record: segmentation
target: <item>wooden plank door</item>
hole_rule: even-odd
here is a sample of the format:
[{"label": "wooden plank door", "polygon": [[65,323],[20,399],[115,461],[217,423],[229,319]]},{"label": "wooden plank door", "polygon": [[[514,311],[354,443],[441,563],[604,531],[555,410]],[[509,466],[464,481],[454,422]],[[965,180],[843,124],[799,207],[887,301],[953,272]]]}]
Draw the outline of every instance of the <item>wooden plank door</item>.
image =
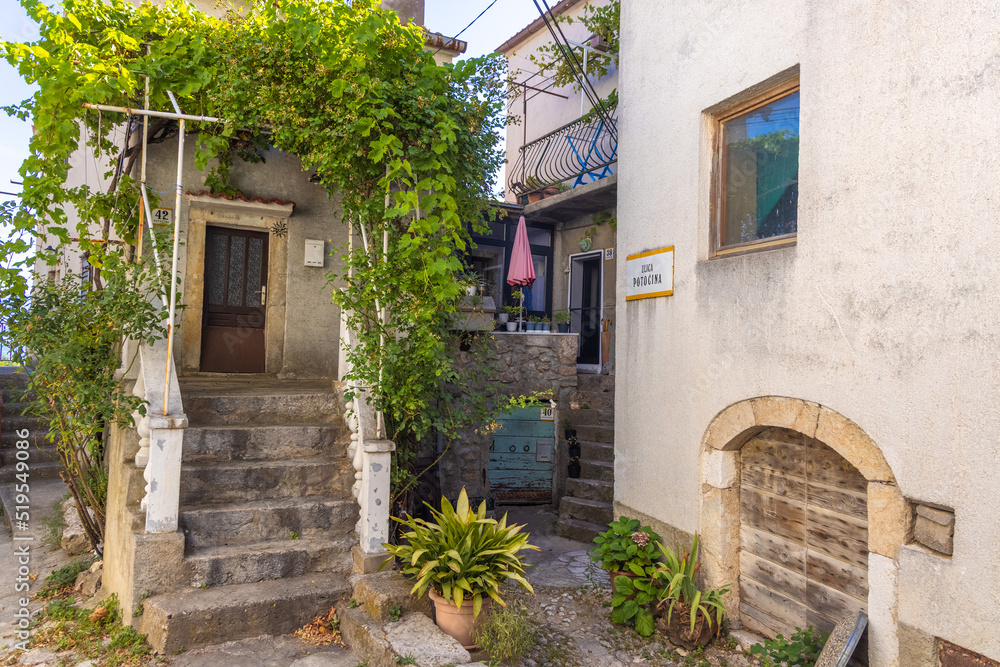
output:
[{"label": "wooden plank door", "polygon": [[740,613],[748,627],[772,636],[780,633],[787,637],[797,628],[811,625],[826,632],[845,616],[867,610],[868,570],[866,480],[851,464],[821,442],[790,430],[773,428],[762,433],[743,446],[740,494],[741,514]]},{"label": "wooden plank door", "polygon": [[240,373],[263,373],[265,369],[265,341],[268,233],[208,226],[206,230],[205,274],[201,360],[201,370],[207,372]]},{"label": "wooden plank door", "polygon": [[489,476],[492,495],[499,501],[522,503],[552,503],[553,462],[555,443],[554,421],[542,419],[541,408],[517,408],[513,413],[498,419],[499,426],[494,435],[489,454]]}]

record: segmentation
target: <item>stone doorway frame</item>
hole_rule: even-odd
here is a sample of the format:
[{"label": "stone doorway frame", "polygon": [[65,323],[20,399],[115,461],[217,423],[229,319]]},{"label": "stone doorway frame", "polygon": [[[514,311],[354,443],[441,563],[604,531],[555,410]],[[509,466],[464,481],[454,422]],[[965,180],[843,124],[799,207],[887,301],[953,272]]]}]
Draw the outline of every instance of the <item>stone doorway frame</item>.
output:
[{"label": "stone doorway frame", "polygon": [[739,619],[740,525],[740,448],[767,428],[778,427],[798,432],[824,443],[858,469],[867,481],[869,573],[869,654],[879,658],[873,664],[898,665],[896,573],[898,569],[898,555],[912,528],[912,511],[897,485],[895,476],[878,446],[856,423],[837,412],[817,403],[795,398],[776,396],[763,396],[734,403],[715,416],[707,428],[701,444],[700,553],[704,586],[714,588],[728,583],[734,585],[726,600],[731,619]]},{"label": "stone doorway frame", "polygon": [[[292,214],[295,204],[224,198],[189,194],[187,199],[187,252],[183,280],[185,306],[182,317],[181,332],[182,347],[180,373],[186,375],[200,373],[206,238],[206,225],[265,232],[269,233],[268,256],[268,284],[265,331],[265,374],[276,375],[282,370],[285,332],[285,313],[286,307],[288,219]],[[278,223],[284,223],[285,232],[280,236],[271,232]]]}]

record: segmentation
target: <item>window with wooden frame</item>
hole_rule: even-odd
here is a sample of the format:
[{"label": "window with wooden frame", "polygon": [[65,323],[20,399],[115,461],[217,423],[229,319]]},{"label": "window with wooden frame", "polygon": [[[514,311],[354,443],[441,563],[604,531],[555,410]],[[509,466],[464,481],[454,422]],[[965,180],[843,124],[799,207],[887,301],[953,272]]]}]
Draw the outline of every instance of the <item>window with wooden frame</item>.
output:
[{"label": "window with wooden frame", "polygon": [[715,141],[716,147],[714,195],[714,249],[717,256],[786,245],[794,243],[797,230],[799,151],[799,84],[797,77],[736,104],[716,116]]}]

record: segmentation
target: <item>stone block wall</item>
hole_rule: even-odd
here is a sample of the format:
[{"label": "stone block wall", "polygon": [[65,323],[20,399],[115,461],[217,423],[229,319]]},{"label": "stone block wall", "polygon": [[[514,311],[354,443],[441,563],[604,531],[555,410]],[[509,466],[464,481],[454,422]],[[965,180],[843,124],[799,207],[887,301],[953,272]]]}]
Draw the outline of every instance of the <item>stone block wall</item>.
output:
[{"label": "stone block wall", "polygon": [[[527,333],[494,332],[489,335],[496,348],[496,367],[501,385],[500,398],[504,400],[511,396],[528,395],[533,392],[552,390],[556,402],[555,419],[557,442],[554,458],[553,501],[561,497],[565,486],[567,450],[560,412],[569,409],[570,397],[577,387],[576,365],[578,338],[575,334]],[[442,494],[454,499],[464,486],[471,497],[489,497],[488,460],[492,435],[484,424],[476,424],[463,430],[450,446],[440,462]],[[459,363],[465,365],[473,363],[473,352],[456,351]]]}]

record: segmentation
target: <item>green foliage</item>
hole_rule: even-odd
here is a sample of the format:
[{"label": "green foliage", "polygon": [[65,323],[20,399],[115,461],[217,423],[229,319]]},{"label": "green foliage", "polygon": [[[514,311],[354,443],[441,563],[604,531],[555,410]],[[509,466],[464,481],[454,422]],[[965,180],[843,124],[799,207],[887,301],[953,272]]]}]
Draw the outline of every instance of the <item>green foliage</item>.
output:
[{"label": "green foliage", "polygon": [[553,314],[553,321],[558,324],[563,324],[571,322],[571,315],[568,309],[562,309],[556,310]]},{"label": "green foliage", "polygon": [[413,665],[417,664],[415,659],[410,652],[405,656],[398,656],[395,661],[397,665]]},{"label": "green foliage", "polygon": [[[578,21],[591,33],[597,36],[606,47],[605,52],[591,50],[587,58],[587,75],[593,80],[604,78],[612,68],[617,69],[619,61],[620,41],[620,0],[614,0],[603,7],[586,6],[583,15],[578,18],[563,15],[555,17],[558,22],[570,25]],[[580,83],[574,74],[576,68],[567,63],[560,49],[554,44],[550,42],[538,48],[536,52],[527,56],[541,74],[552,78],[553,82],[556,86],[572,85],[576,91],[580,91]],[[613,107],[617,105],[617,90],[613,90],[605,102]],[[583,48],[574,46],[573,49],[581,66],[584,62]]]},{"label": "green foliage", "polygon": [[33,631],[30,646],[50,647],[58,651],[73,650],[79,659],[86,659],[110,666],[147,664],[152,648],[146,643],[145,636],[138,633],[131,627],[122,624],[120,608],[116,595],[112,595],[93,611],[72,607],[72,600],[56,600],[47,605],[41,618],[41,625]]},{"label": "green foliage", "polygon": [[[7,322],[6,343],[14,349],[15,360],[27,366],[28,387],[36,397],[29,401],[29,412],[48,418],[49,438],[56,446],[67,483],[76,502],[79,517],[92,546],[96,549],[103,539],[107,485],[103,441],[110,423],[124,426],[132,423],[132,412],[145,413],[144,402],[126,390],[114,374],[121,365],[120,346],[122,339],[147,340],[158,338],[162,329],[160,317],[144,294],[143,285],[150,277],[141,265],[134,265],[131,273],[105,270],[103,290],[94,290],[68,279],[58,284],[45,280],[36,285],[30,295],[12,293],[0,294],[0,304]],[[110,256],[104,265],[109,268],[116,265]]]},{"label": "green foliage", "polygon": [[290,534],[289,539],[292,540],[299,540],[300,538],[299,533],[296,531],[292,531]]},{"label": "green foliage", "polygon": [[63,504],[68,498],[73,497],[68,493],[65,497],[55,502],[52,513],[42,518],[42,522],[45,527],[45,534],[42,541],[53,550],[60,547],[63,532],[65,528],[65,521],[63,517]]},{"label": "green foliage", "polygon": [[614,572],[627,572],[639,576],[651,577],[655,569],[654,564],[657,557],[656,541],[661,538],[648,526],[639,527],[641,522],[622,516],[617,520],[609,523],[609,529],[593,539],[597,546],[590,551],[591,562],[600,562],[602,568]]},{"label": "green foliage", "polygon": [[393,519],[411,530],[402,536],[408,543],[399,545],[383,544],[389,553],[399,559],[403,573],[417,579],[411,592],[423,597],[429,587],[460,609],[465,601],[471,598],[475,617],[479,616],[485,596],[501,605],[505,605],[500,595],[501,586],[508,579],[515,581],[529,591],[533,590],[525,577],[521,551],[538,548],[528,543],[528,534],[520,531],[525,526],[507,525],[506,514],[500,522],[486,517],[486,502],[482,502],[477,512],[470,508],[467,494],[464,487],[454,507],[446,498],[442,498],[440,511],[425,503],[432,513],[433,523],[417,518]]},{"label": "green foliage", "polygon": [[517,662],[527,655],[535,645],[536,641],[532,622],[527,615],[511,606],[491,609],[482,622],[473,627],[473,638],[477,645],[497,662]]},{"label": "green foliage", "polygon": [[649,608],[650,603],[657,599],[657,590],[649,576],[639,576],[632,578],[622,575],[617,575],[614,580],[615,592],[612,597],[612,605],[611,620],[616,623],[623,624],[633,623],[637,633],[644,637],[652,636],[654,629],[654,618]]},{"label": "green foliage", "polygon": [[756,644],[750,647],[750,653],[763,658],[779,665],[784,663],[791,667],[812,667],[818,658],[829,636],[828,632],[819,632],[811,626],[803,630],[796,626],[796,632],[787,640],[779,633],[774,640],[768,640],[761,644]]},{"label": "green foliage", "polygon": [[[171,108],[166,91],[175,92],[182,110],[224,118],[221,124],[199,124],[195,162],[214,191],[232,191],[226,177],[233,159],[259,160],[261,149],[269,147],[299,156],[306,172],[338,203],[342,220],[352,229],[353,246],[343,249],[343,272],[329,274],[334,298],[355,338],[346,353],[351,379],[370,390],[370,399],[394,427],[387,436],[410,448],[435,429],[450,437],[486,413],[491,396],[456,365],[451,324],[461,299],[460,259],[471,243],[467,223],[479,226],[492,214],[490,184],[503,159],[496,137],[502,123],[504,58],[494,55],[447,65],[436,65],[419,26],[405,25],[375,0],[255,0],[217,19],[180,0],[135,4],[119,0],[68,0],[52,8],[37,0],[21,0],[40,28],[40,41],[30,44],[2,42],[0,54],[40,90],[30,99],[6,109],[8,113],[35,121],[29,157],[21,167],[24,194],[20,207],[5,203],[0,214],[12,233],[0,247],[5,258],[31,250],[36,239],[57,238],[56,252],[43,258],[53,264],[62,251],[88,252],[103,281],[111,274],[128,275],[139,223],[137,189],[128,174],[138,152],[115,144],[109,129],[128,119],[116,113],[85,111],[83,102],[131,107],[141,102],[144,79],[149,76],[151,108]],[[71,156],[80,149],[112,167],[109,192],[66,186]],[[17,267],[7,266],[0,281],[22,296],[29,290]],[[124,319],[113,319],[111,330],[121,337]],[[69,220],[68,208],[79,213],[79,222]],[[156,121],[159,130],[169,129],[170,121]],[[157,293],[146,283],[144,294]]]},{"label": "green foliage", "polygon": [[62,589],[71,588],[75,583],[77,576],[88,569],[97,560],[92,556],[85,556],[75,560],[63,567],[52,572],[45,578],[43,587],[39,594],[40,599],[64,592]]},{"label": "green foliage", "polygon": [[711,628],[714,613],[718,634],[726,610],[722,597],[731,590],[727,584],[723,588],[700,591],[694,578],[701,565],[697,562],[698,544],[698,536],[696,532],[693,539],[691,550],[680,557],[671,549],[657,542],[656,544],[661,554],[663,563],[653,575],[654,582],[661,584],[657,594],[659,608],[666,608],[668,625],[676,612],[683,622],[690,622],[690,632],[694,633],[699,618],[703,618]]},{"label": "green foliage", "polygon": [[392,622],[396,622],[400,620],[403,612],[401,606],[397,604],[393,606],[390,610],[390,618]]}]

